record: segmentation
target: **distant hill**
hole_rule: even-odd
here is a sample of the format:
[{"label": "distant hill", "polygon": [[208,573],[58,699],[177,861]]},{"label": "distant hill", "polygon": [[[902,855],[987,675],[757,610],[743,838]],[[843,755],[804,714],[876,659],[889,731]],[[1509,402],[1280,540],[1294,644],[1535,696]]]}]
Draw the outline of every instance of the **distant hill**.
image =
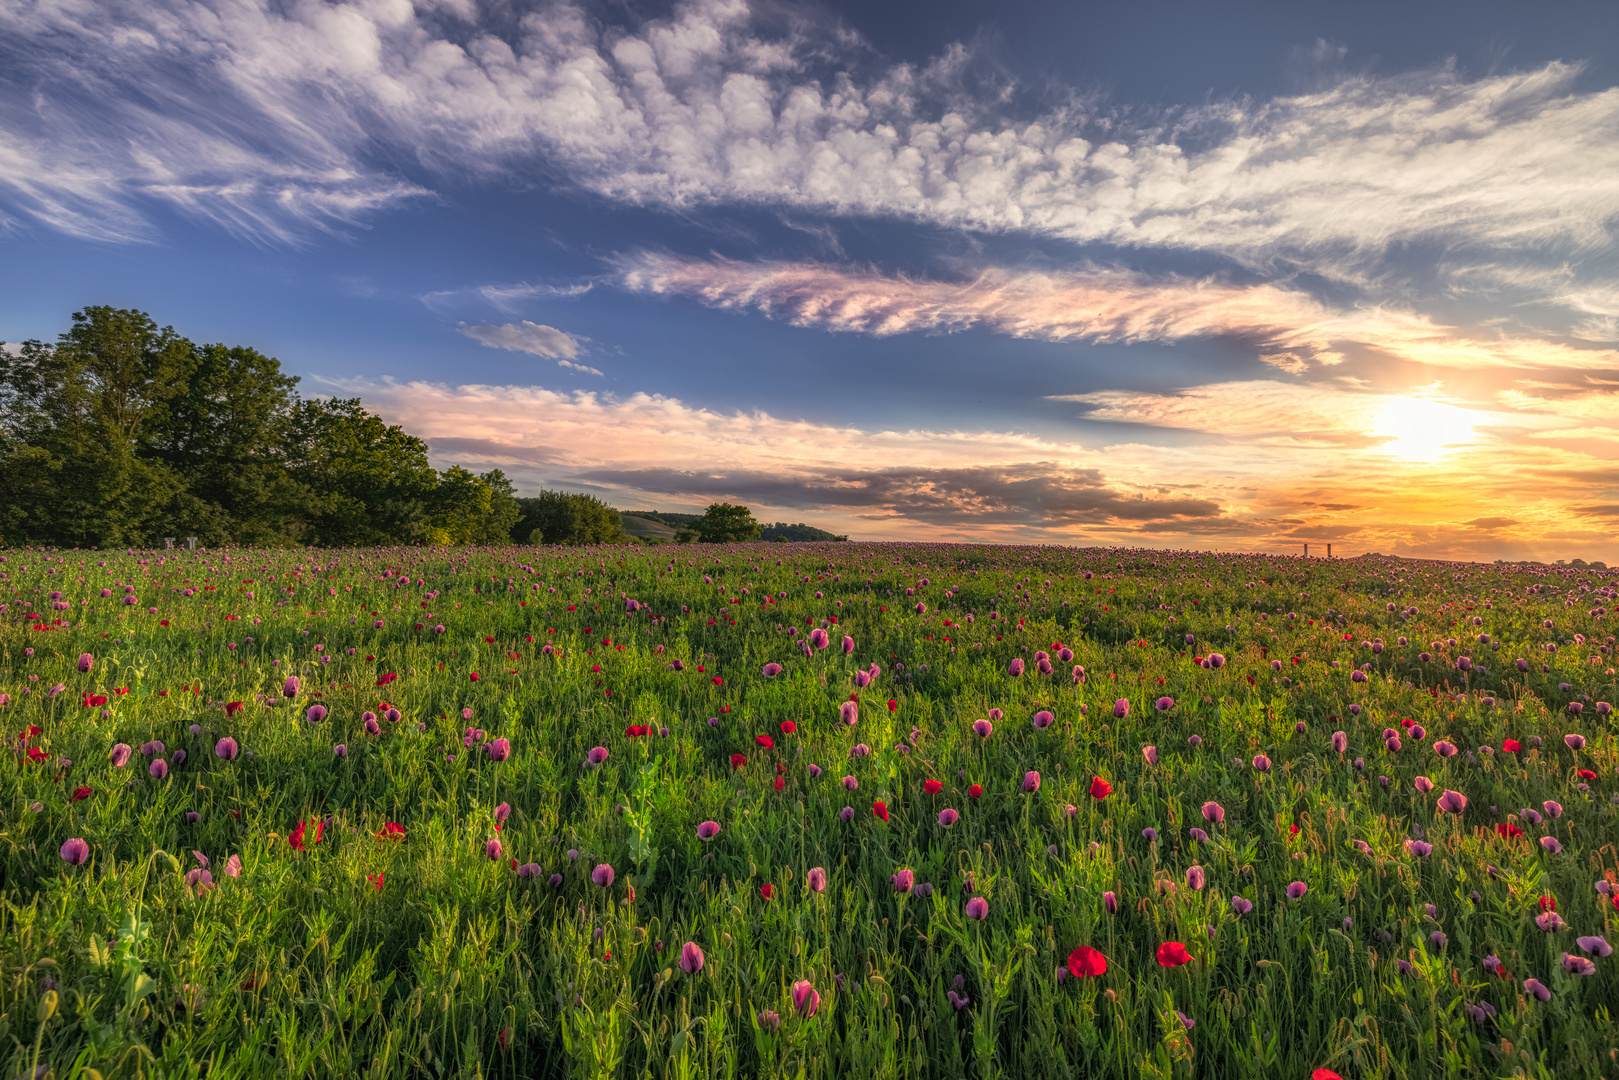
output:
[{"label": "distant hill", "polygon": [[[647,510],[620,510],[624,532],[630,536],[673,540],[679,529],[701,518],[701,514],[666,512]],[[761,540],[767,542],[779,540],[792,542],[829,541],[846,541],[848,537],[839,535],[802,523],[790,524],[778,522],[762,526]]]}]

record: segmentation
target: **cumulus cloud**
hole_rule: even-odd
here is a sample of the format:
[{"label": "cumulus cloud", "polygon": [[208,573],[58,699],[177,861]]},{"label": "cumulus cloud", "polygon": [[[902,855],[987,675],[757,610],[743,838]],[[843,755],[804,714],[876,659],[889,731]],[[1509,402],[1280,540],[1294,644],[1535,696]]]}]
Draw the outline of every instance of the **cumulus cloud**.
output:
[{"label": "cumulus cloud", "polygon": [[1344,359],[1344,348],[1357,344],[1411,362],[1458,368],[1527,367],[1594,368],[1619,364],[1619,353],[1521,336],[1472,334],[1412,311],[1388,306],[1334,307],[1297,288],[1275,283],[1233,284],[1220,279],[1148,274],[1115,267],[1057,271],[988,268],[960,281],[941,281],[819,263],[695,259],[657,252],[642,252],[618,259],[619,284],[631,292],[683,296],[715,308],[755,310],[800,326],[877,335],[981,328],[1022,338],[1110,343],[1167,342],[1193,337],[1234,336],[1251,341],[1264,361],[1296,373],[1315,363],[1336,364]]},{"label": "cumulus cloud", "polygon": [[847,30],[802,17],[758,19],[745,0],[685,0],[668,16],[626,26],[605,23],[570,2],[479,23],[470,4],[417,10],[390,0],[273,3],[269,0],[116,0],[99,5],[15,4],[0,8],[0,70],[10,70],[11,102],[0,114],[0,181],[16,211],[66,231],[130,238],[145,230],[142,201],[161,198],[237,230],[277,235],[301,221],[344,220],[423,192],[388,163],[409,159],[434,176],[549,171],[565,182],[624,203],[677,208],[738,202],[840,215],[884,215],[964,229],[1023,232],[1125,246],[1216,251],[1257,265],[1281,257],[1355,274],[1395,243],[1437,241],[1451,250],[1580,252],[1606,247],[1619,206],[1619,90],[1580,92],[1577,65],[1563,63],[1471,80],[1445,67],[1389,78],[1349,77],[1315,93],[1261,101],[1212,101],[1138,122],[1106,105],[1078,101],[1035,115],[1019,115],[1002,87],[976,97],[959,77],[965,51],[957,46],[928,67],[882,64]]}]

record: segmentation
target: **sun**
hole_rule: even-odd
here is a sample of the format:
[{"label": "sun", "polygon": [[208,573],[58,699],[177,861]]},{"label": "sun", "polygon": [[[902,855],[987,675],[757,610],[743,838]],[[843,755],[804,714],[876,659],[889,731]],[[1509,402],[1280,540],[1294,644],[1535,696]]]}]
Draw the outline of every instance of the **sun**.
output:
[{"label": "sun", "polygon": [[1382,407],[1374,417],[1371,435],[1389,439],[1380,449],[1409,461],[1430,463],[1438,460],[1451,450],[1474,439],[1474,429],[1471,414],[1466,410],[1432,400],[1419,398],[1395,398]]}]

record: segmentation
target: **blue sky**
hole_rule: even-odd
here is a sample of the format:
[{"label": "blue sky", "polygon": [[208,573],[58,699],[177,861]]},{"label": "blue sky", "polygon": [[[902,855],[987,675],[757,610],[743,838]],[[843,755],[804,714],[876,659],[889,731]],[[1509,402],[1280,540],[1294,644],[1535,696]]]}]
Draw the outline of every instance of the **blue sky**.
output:
[{"label": "blue sky", "polygon": [[197,340],[251,344],[277,356],[308,393],[351,393],[430,442],[437,463],[502,468],[524,489],[590,490],[621,506],[697,509],[713,499],[746,500],[766,520],[805,520],[862,538],[989,539],[1286,550],[1304,542],[1440,557],[1618,557],[1619,340],[1619,34],[1605,5],[1357,4],[750,4],[737,0],[655,5],[151,0],[128,4],[10,3],[0,22],[0,339],[50,338],[86,303],[139,307]]}]

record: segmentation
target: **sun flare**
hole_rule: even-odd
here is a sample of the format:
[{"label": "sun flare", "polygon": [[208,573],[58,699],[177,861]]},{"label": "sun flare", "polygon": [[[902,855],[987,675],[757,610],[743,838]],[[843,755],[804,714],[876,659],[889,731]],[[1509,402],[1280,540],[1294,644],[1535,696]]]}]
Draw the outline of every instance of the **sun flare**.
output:
[{"label": "sun flare", "polygon": [[1435,462],[1460,445],[1471,441],[1474,436],[1473,422],[1469,411],[1443,403],[1423,398],[1397,398],[1382,407],[1375,416],[1371,434],[1389,440],[1381,449],[1408,461],[1417,462]]}]

